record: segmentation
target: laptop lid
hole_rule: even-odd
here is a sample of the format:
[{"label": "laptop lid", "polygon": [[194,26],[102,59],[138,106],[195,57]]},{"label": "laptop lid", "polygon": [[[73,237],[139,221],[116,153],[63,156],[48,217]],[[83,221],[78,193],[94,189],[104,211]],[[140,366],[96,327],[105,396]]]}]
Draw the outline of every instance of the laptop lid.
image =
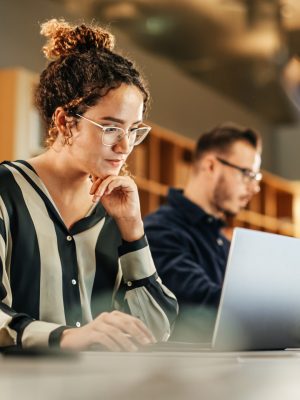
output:
[{"label": "laptop lid", "polygon": [[300,347],[300,239],[235,227],[228,259],[222,292],[214,332],[212,346],[214,350],[254,350],[283,349],[293,347]]}]

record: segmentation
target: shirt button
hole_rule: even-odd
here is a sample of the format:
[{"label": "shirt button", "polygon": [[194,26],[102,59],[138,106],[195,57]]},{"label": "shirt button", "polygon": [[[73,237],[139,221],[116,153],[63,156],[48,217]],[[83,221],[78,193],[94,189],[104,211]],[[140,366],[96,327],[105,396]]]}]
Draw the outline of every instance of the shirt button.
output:
[{"label": "shirt button", "polygon": [[72,285],[76,285],[77,281],[74,279],[72,279],[71,283],[72,281]]},{"label": "shirt button", "polygon": [[224,243],[222,239],[220,238],[217,239],[217,244],[220,246],[222,246]]},{"label": "shirt button", "polygon": [[70,236],[66,236],[68,237],[66,238],[68,241],[72,241],[73,237],[72,239],[72,236],[68,235]]},{"label": "shirt button", "polygon": [[78,327],[78,329],[81,325],[81,323],[80,322],[76,322],[76,327]]},{"label": "shirt button", "polygon": [[209,222],[207,223],[212,223],[213,222],[213,218],[212,217],[208,217],[207,221]]},{"label": "shirt button", "polygon": [[127,284],[127,286],[131,287],[132,286],[132,282],[130,281],[128,281]]}]

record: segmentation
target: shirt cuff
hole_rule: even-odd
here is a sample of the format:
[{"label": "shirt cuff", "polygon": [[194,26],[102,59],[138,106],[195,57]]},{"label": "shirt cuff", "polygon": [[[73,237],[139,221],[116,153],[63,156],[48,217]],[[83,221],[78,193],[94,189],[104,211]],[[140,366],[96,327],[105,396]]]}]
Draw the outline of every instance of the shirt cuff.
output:
[{"label": "shirt cuff", "polygon": [[[63,330],[68,328],[54,323],[50,323],[42,321],[34,321],[27,325],[23,332],[21,341],[23,348],[36,347],[47,347],[50,345],[52,346],[56,344],[58,339],[60,342],[60,336]],[[59,330],[59,334],[54,333]]]},{"label": "shirt cuff", "polygon": [[124,280],[127,285],[130,286],[130,282],[146,278],[156,273],[156,270],[149,247],[147,241],[146,236],[134,242],[130,242],[124,243],[119,248],[119,258]]},{"label": "shirt cuff", "polygon": [[60,349],[60,343],[62,335],[62,334],[66,329],[70,329],[72,327],[68,326],[61,326],[59,327],[50,333],[49,338],[49,347],[59,347]]},{"label": "shirt cuff", "polygon": [[146,236],[144,235],[143,237],[135,241],[130,242],[123,240],[122,239],[122,244],[118,249],[119,257],[120,257],[130,252],[136,251],[148,246],[148,242]]}]

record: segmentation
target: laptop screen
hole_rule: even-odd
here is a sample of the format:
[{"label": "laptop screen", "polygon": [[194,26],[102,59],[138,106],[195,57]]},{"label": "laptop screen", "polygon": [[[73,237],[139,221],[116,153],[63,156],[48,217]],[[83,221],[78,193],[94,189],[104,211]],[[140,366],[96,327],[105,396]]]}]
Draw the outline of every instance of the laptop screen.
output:
[{"label": "laptop screen", "polygon": [[240,228],[235,228],[227,264],[221,298],[214,331],[212,347],[216,350],[261,350],[300,347],[300,239],[279,235]]}]

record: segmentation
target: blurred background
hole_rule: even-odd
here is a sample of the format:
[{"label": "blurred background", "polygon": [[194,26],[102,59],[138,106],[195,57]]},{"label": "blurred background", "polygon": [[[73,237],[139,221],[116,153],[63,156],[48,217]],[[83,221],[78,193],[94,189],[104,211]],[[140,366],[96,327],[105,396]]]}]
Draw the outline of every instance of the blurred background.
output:
[{"label": "blurred background", "polygon": [[[1,158],[23,158],[38,151],[41,139],[41,130],[38,117],[30,103],[31,87],[46,64],[41,51],[44,41],[39,32],[39,23],[53,17],[61,17],[74,22],[96,20],[109,28],[116,36],[117,48],[125,55],[135,60],[148,80],[153,102],[147,119],[157,127],[157,138],[167,142],[152,145],[152,155],[156,149],[160,157],[172,148],[173,156],[167,160],[171,163],[178,158],[182,159],[180,167],[189,162],[193,142],[200,134],[221,122],[232,121],[257,129],[262,133],[264,143],[263,167],[267,172],[266,189],[251,210],[294,225],[296,219],[300,220],[300,185],[300,163],[298,154],[300,150],[300,61],[300,0],[66,0],[0,0],[0,13],[1,17],[0,36],[0,154]],[[136,174],[163,185],[174,184],[174,179],[165,178],[166,172],[146,173],[136,160]],[[153,185],[157,199],[145,205],[145,212],[151,210],[162,201],[166,188]],[[151,162],[161,163],[154,154],[147,167],[151,169]],[[300,235],[300,226],[296,230],[286,232],[291,234]],[[173,149],[175,141],[181,149],[181,153]],[[171,164],[157,167],[162,169],[173,168]],[[272,191],[285,193],[271,197]],[[178,139],[177,134],[186,139]],[[268,230],[266,226],[259,227]]]}]

